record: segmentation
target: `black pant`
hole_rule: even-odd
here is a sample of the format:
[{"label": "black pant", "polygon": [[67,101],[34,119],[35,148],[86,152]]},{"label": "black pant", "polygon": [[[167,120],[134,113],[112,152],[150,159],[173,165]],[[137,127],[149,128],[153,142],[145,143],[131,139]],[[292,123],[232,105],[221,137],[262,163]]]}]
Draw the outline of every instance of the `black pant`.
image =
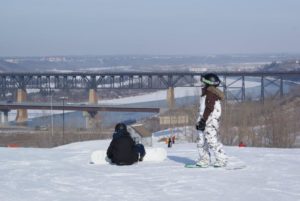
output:
[{"label": "black pant", "polygon": [[141,161],[145,155],[146,154],[145,149],[143,144],[136,144],[134,148],[134,150],[138,153],[139,157],[140,162]]}]

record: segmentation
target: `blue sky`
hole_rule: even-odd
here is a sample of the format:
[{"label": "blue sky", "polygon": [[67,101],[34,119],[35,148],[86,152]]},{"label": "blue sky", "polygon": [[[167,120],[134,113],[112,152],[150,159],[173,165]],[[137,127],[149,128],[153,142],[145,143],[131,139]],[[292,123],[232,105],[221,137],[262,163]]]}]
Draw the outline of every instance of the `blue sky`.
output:
[{"label": "blue sky", "polygon": [[163,55],[168,54],[191,55],[245,53],[300,53],[300,0],[294,0],[179,0],[0,0],[0,56],[35,56],[58,55],[104,55],[127,54],[148,54]]}]

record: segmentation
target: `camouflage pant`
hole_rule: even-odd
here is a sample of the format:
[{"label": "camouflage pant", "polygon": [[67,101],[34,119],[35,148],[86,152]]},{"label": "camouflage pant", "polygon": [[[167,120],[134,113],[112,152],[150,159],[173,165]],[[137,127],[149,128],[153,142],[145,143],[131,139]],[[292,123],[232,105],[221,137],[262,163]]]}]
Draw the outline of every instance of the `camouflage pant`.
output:
[{"label": "camouflage pant", "polygon": [[212,119],[212,120],[208,122],[205,128],[204,132],[199,131],[199,140],[197,146],[199,154],[199,160],[209,163],[210,161],[210,151],[208,150],[211,150],[215,157],[217,162],[225,163],[227,162],[227,158],[223,149],[223,144],[218,141],[219,121],[216,119]]}]

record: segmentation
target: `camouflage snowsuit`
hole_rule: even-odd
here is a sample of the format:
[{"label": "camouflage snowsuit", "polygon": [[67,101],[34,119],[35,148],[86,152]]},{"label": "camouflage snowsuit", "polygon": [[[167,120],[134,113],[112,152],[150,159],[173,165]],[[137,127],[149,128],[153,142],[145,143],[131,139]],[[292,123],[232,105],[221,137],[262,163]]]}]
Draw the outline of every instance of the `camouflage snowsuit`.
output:
[{"label": "camouflage snowsuit", "polygon": [[200,104],[198,122],[201,118],[206,120],[206,126],[204,131],[199,131],[199,140],[197,145],[199,154],[199,161],[210,164],[210,154],[209,150],[213,150],[212,151],[216,159],[216,163],[226,164],[227,158],[223,149],[223,145],[219,142],[218,138],[219,126],[219,122],[221,115],[221,101],[224,97],[224,94],[216,87],[211,86],[202,90],[202,95],[200,99]]}]

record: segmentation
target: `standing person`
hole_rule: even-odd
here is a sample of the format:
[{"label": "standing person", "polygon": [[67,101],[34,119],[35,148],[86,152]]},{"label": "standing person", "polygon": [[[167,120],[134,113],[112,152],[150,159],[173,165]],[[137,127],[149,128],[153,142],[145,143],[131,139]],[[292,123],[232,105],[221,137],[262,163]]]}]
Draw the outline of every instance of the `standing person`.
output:
[{"label": "standing person", "polygon": [[145,149],[143,145],[141,144],[136,144],[127,130],[127,129],[126,125],[122,123],[118,123],[115,127],[115,131],[113,135],[113,138],[108,148],[107,153],[107,157],[112,160],[110,161],[118,165],[130,165],[138,161],[142,161],[146,153],[145,154]]},{"label": "standing person", "polygon": [[197,122],[196,128],[199,132],[199,140],[197,145],[199,154],[199,159],[196,164],[197,166],[204,167],[208,167],[211,161],[210,154],[210,150],[212,151],[216,159],[215,163],[213,165],[216,167],[221,167],[226,166],[227,162],[227,158],[223,149],[222,143],[218,140],[219,124],[220,119],[221,115],[221,102],[224,98],[224,93],[216,87],[218,87],[220,83],[220,80],[218,76],[214,74],[207,74],[201,77],[201,81],[203,85],[202,90],[202,94],[200,100],[199,116]]},{"label": "standing person", "polygon": [[172,141],[170,136],[168,139],[168,148],[171,148],[172,146]]},{"label": "standing person", "polygon": [[172,144],[175,144],[175,136],[176,135],[172,136]]}]

